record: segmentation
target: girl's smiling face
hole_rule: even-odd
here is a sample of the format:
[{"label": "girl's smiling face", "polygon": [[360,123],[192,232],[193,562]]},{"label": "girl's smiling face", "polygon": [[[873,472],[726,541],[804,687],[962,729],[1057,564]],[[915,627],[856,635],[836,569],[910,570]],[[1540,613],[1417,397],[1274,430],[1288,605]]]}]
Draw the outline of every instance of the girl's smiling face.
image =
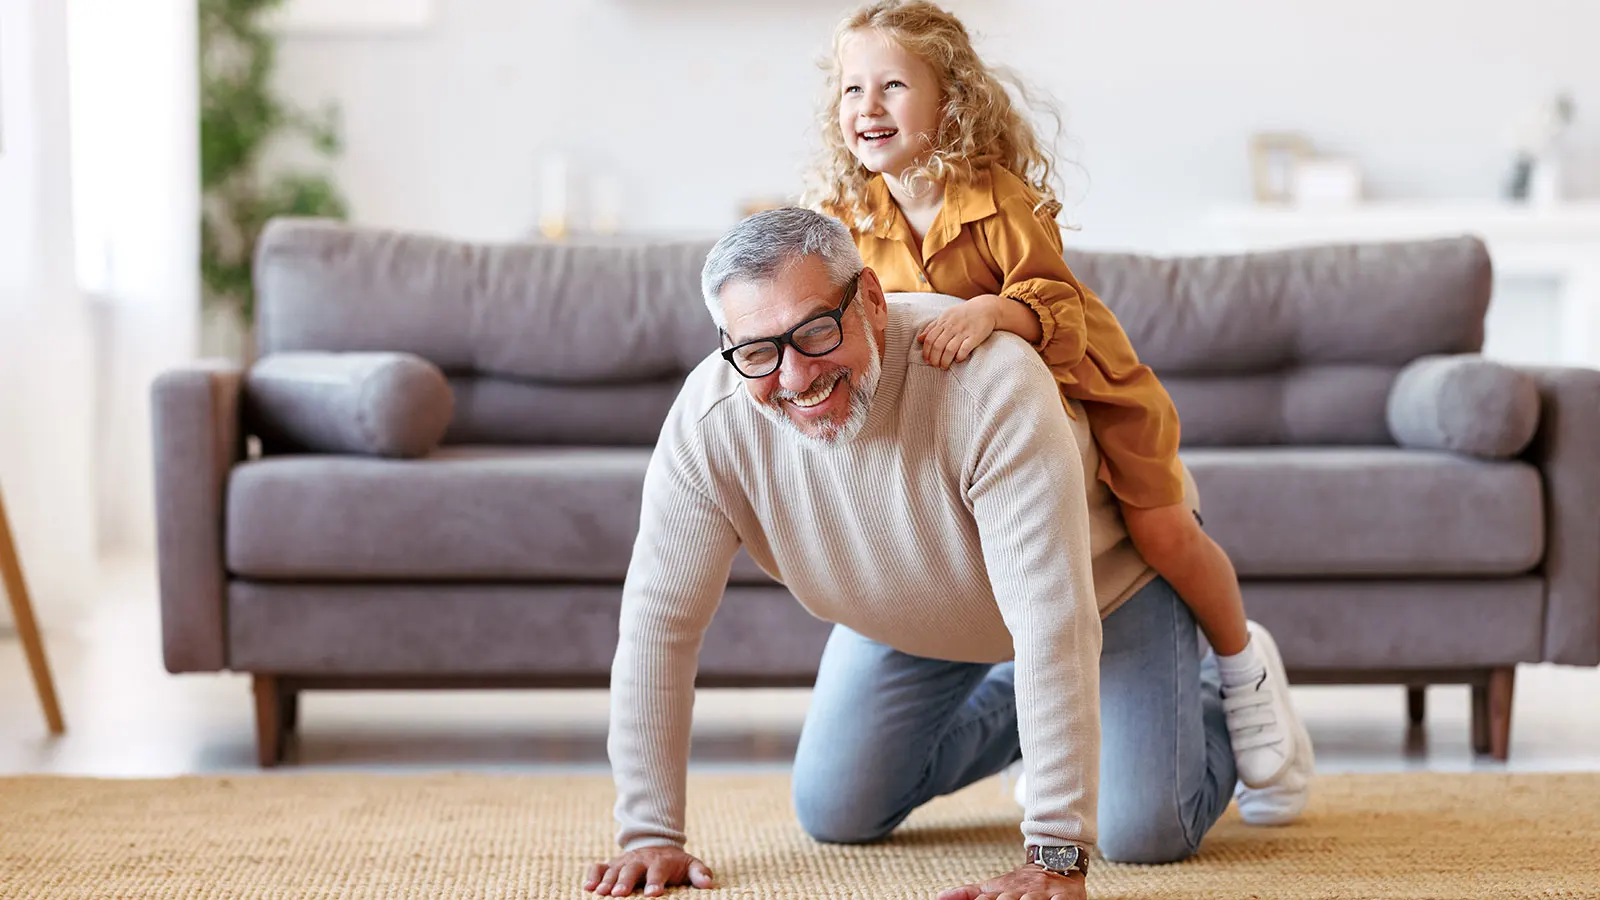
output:
[{"label": "girl's smiling face", "polygon": [[895,177],[920,162],[919,157],[931,150],[941,115],[941,95],[934,69],[879,31],[858,31],[846,37],[839,47],[840,86],[839,127],[846,147],[867,170]]}]

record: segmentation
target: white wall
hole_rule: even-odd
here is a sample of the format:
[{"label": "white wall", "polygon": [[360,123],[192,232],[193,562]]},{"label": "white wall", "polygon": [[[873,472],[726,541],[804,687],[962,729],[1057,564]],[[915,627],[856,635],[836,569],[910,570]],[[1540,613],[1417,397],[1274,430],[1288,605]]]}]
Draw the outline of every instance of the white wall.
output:
[{"label": "white wall", "polygon": [[[1087,197],[1074,211],[1078,244],[1164,250],[1187,244],[1208,208],[1250,198],[1245,143],[1252,130],[1301,129],[1325,149],[1357,156],[1379,196],[1494,197],[1509,165],[1501,137],[1509,121],[1560,87],[1572,90],[1578,104],[1579,192],[1600,195],[1600,4],[1587,0],[1207,0],[963,0],[952,0],[991,59],[1009,64],[1062,102],[1075,157],[1088,168]],[[778,0],[773,5],[709,0],[434,0],[435,25],[415,35],[291,37],[283,51],[280,86],[303,101],[338,100],[344,107],[349,147],[337,173],[363,222],[495,239],[523,235],[537,220],[539,154],[564,150],[589,170],[615,170],[627,186],[627,224],[645,230],[719,231],[735,220],[741,198],[793,191],[811,139],[811,106],[821,76],[813,65],[845,3]]]},{"label": "white wall", "polygon": [[90,441],[90,362],[84,304],[74,285],[67,108],[66,23],[64,8],[51,0],[0,0],[0,112],[4,146],[0,146],[0,481],[39,618],[48,626],[65,621],[87,602],[94,575],[93,492]]},{"label": "white wall", "polygon": [[197,244],[198,194],[194,0],[133,4],[109,0],[0,0],[0,263],[0,478],[39,616],[48,627],[68,623],[92,601],[99,553],[154,549],[148,387],[156,370],[193,356],[198,308]]},{"label": "white wall", "polygon": [[199,325],[198,226],[199,217],[198,104],[195,0],[70,0],[73,166],[79,282],[92,301],[95,316],[96,386],[95,442],[99,549],[106,554],[149,554],[154,548],[153,474],[149,384],[161,370],[196,356]]}]

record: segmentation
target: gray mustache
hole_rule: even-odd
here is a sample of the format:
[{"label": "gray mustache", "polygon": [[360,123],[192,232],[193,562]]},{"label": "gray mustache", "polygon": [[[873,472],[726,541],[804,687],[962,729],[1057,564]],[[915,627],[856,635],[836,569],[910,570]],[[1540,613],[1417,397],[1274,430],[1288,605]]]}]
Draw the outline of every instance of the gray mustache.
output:
[{"label": "gray mustache", "polygon": [[830,380],[836,381],[843,380],[847,375],[847,370],[839,369],[818,377],[804,390],[797,392],[785,389],[780,389],[769,396],[773,402],[795,400],[799,397],[813,392],[829,384]]}]

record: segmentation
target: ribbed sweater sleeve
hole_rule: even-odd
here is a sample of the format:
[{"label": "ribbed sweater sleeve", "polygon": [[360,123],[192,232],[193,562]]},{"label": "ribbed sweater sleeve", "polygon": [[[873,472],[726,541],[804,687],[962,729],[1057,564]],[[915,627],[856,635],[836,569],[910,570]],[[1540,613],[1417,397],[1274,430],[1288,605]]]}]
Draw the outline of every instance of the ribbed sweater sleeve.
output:
[{"label": "ribbed sweater sleeve", "polygon": [[704,466],[686,434],[696,425],[681,396],[652,455],[645,479],[640,527],[623,590],[618,644],[611,671],[611,709],[608,751],[618,792],[615,813],[619,827],[618,842],[625,850],[664,845],[684,846],[686,775],[698,657],[703,636],[720,602],[739,540],[734,528],[713,501],[706,487]]},{"label": "ribbed sweater sleeve", "polygon": [[[1032,845],[1095,844],[1099,762],[1099,666],[1102,632],[1092,572],[1089,510],[1085,502],[1086,481],[1074,434],[1051,381],[1046,377],[987,379],[978,384],[958,373],[972,395],[970,499],[995,600],[1012,636],[1015,650],[1015,685],[1019,732],[1028,780],[1023,836]],[[1016,368],[1044,365],[1018,340],[992,350],[1016,355]]]}]

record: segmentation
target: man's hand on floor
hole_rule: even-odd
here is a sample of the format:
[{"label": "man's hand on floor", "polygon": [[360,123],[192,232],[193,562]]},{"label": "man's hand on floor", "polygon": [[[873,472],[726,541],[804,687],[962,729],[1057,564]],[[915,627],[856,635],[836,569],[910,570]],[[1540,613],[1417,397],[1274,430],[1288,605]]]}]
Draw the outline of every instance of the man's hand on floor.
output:
[{"label": "man's hand on floor", "polygon": [[937,900],[1086,900],[1085,879],[1081,876],[1063,876],[1052,873],[1030,864],[979,885],[971,884],[940,893]]},{"label": "man's hand on floor", "polygon": [[583,885],[584,890],[607,896],[630,896],[636,888],[641,888],[644,897],[660,896],[669,887],[688,884],[696,888],[712,888],[713,872],[702,862],[677,847],[653,847],[628,852],[608,862],[594,864]]}]

